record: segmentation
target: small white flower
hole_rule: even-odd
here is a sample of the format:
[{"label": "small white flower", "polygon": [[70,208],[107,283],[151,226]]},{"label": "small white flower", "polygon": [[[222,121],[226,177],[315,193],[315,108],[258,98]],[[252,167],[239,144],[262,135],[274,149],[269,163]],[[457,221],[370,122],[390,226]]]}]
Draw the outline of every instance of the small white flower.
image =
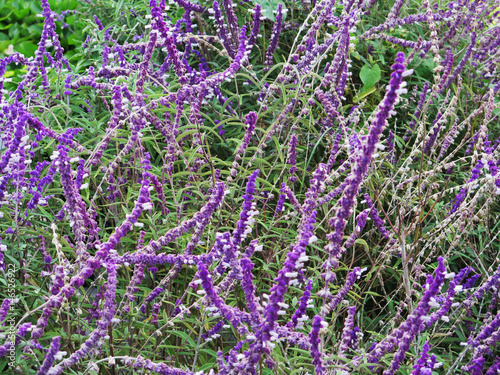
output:
[{"label": "small white flower", "polygon": [[310,237],[308,243],[311,244],[317,241],[319,239],[314,235]]},{"label": "small white flower", "polygon": [[430,307],[439,308],[440,306],[435,299],[436,298],[431,297],[431,298],[428,304]]},{"label": "small white flower", "polygon": [[58,360],[62,360],[62,358],[68,353],[65,351],[59,351],[54,355],[54,359],[60,361]]},{"label": "small white flower", "polygon": [[142,204],[142,209],[144,210],[148,210],[153,208],[153,205],[150,203],[146,203]]},{"label": "small white flower", "polygon": [[412,74],[413,74],[414,70],[412,69],[407,69],[409,70],[405,70],[402,74],[402,77],[406,77]]}]

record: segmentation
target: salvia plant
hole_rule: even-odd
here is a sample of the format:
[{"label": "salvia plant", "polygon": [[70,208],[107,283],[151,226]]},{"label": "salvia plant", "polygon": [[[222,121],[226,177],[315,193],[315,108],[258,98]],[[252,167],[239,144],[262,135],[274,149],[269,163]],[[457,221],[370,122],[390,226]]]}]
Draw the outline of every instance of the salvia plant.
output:
[{"label": "salvia plant", "polygon": [[70,13],[83,25],[83,38],[68,55],[61,40],[68,33],[63,14],[53,11],[48,0],[40,0],[41,38],[30,57],[11,47],[0,58],[0,282],[0,372],[17,374],[163,374],[167,375],[306,374],[497,374],[500,369],[499,249],[500,139],[499,115],[500,7],[496,0],[431,1],[319,0],[293,2],[157,0],[128,2],[84,2]]}]

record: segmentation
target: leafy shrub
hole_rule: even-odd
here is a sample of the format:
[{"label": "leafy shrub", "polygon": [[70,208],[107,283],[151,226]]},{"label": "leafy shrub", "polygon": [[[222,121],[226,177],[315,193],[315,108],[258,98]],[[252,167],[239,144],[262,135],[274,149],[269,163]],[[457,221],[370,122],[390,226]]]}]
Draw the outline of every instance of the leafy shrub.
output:
[{"label": "leafy shrub", "polygon": [[[335,2],[234,3],[230,1],[196,4],[181,0],[166,6],[165,1],[135,2],[96,2],[94,17],[74,20],[90,25],[70,56],[64,52],[71,38],[56,27],[58,16],[47,0],[42,0],[43,29],[33,57],[16,52],[0,59],[1,155],[0,162],[0,264],[5,278],[0,320],[4,322],[0,364],[3,372],[48,374],[75,373],[246,374],[445,373],[495,373],[500,366],[496,350],[500,324],[497,301],[500,273],[498,258],[498,129],[498,12],[495,1],[435,3]],[[7,73],[16,69],[23,73],[11,79]]]}]

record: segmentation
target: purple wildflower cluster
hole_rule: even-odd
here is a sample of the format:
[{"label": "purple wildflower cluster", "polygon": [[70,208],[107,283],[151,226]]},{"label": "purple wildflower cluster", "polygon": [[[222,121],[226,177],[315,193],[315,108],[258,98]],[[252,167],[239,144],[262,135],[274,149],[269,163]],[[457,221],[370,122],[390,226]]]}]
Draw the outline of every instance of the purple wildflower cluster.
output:
[{"label": "purple wildflower cluster", "polygon": [[[138,23],[131,31],[92,13],[87,21],[93,28],[81,48],[87,62],[78,65],[64,53],[57,30],[68,12],[56,13],[42,0],[43,32],[33,58],[14,52],[0,60],[0,269],[9,290],[0,294],[0,362],[13,371],[49,375],[86,371],[118,374],[132,371],[176,375],[228,375],[274,373],[326,374],[363,372],[429,374],[442,368],[471,374],[496,373],[500,364],[495,348],[500,338],[500,315],[496,310],[500,277],[499,261],[491,251],[497,240],[489,227],[497,214],[500,191],[498,134],[490,129],[498,120],[500,11],[495,0],[415,4],[396,0],[381,23],[373,25],[376,1],[309,1],[276,3],[275,17],[265,17],[264,5],[224,0],[200,4],[185,0],[151,0],[139,10],[129,9]],[[384,63],[389,49],[394,63],[383,69],[373,86],[358,91],[365,61]],[[463,351],[447,363],[441,363],[442,353]],[[474,254],[474,269],[467,264]]]}]

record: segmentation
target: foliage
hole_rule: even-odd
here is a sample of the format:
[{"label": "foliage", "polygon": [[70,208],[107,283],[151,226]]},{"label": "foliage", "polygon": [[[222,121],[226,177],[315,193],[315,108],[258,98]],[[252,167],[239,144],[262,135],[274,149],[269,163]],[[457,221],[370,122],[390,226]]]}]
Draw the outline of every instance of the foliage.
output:
[{"label": "foliage", "polygon": [[167,6],[164,1],[95,1],[91,7],[72,1],[18,1],[9,1],[1,9],[0,53],[13,46],[0,60],[0,230],[1,308],[0,372],[42,374],[152,373],[169,374],[364,374],[495,373],[500,366],[497,350],[500,322],[496,301],[500,284],[498,202],[500,192],[498,122],[499,12],[495,1],[428,2],[320,1],[191,2],[179,0]]}]

